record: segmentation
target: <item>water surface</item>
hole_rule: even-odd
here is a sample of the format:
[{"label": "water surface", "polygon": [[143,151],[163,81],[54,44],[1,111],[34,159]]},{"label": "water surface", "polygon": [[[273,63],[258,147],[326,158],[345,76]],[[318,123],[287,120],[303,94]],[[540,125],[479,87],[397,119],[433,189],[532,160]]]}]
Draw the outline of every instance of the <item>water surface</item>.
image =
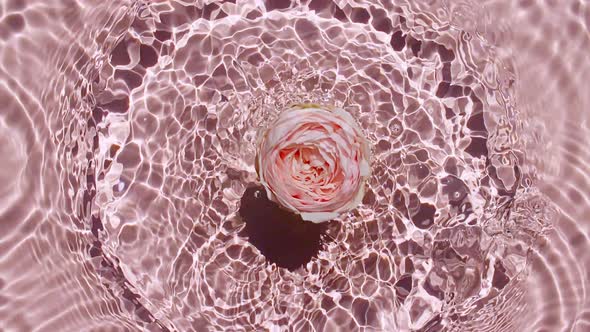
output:
[{"label": "water surface", "polygon": [[[2,154],[0,204],[0,328],[9,331],[284,331],[588,331],[590,172],[587,81],[590,77],[590,7],[583,1],[338,0],[258,1],[174,1],[24,0],[0,2],[0,150]],[[254,161],[257,131],[272,122],[281,110],[297,102],[344,107],[361,125],[372,147],[372,176],[362,205],[357,209],[321,227],[309,226],[265,200],[257,182]]]}]

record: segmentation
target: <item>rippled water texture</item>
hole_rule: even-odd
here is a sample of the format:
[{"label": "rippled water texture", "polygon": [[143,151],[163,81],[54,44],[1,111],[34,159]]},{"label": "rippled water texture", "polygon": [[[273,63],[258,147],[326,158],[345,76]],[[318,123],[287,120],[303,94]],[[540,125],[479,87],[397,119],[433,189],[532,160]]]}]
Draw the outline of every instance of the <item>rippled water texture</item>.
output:
[{"label": "rippled water texture", "polygon": [[[0,331],[510,331],[589,331],[590,197],[589,139],[590,5],[580,0],[310,0],[157,1],[47,0],[1,0],[0,5],[0,185]],[[305,103],[342,107],[360,124],[372,148],[371,175],[362,205],[328,224],[309,225],[265,199],[254,167],[257,134],[290,105]]]}]

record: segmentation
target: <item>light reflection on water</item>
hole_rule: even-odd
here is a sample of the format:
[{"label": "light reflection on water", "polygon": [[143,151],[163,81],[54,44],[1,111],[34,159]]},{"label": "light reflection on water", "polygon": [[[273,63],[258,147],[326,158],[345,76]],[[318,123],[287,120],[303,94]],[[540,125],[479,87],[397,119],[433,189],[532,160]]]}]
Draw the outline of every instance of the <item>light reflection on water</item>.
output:
[{"label": "light reflection on water", "polygon": [[[4,109],[0,116],[0,150],[4,155],[0,195],[0,320],[5,328],[18,331],[143,330],[381,330],[460,331],[585,330],[587,257],[588,167],[586,110],[590,97],[582,91],[589,72],[588,21],[590,9],[579,1],[342,1],[195,1],[77,1],[1,1],[0,94]],[[359,120],[373,149],[372,174],[367,195],[358,209],[317,229],[293,221],[256,194],[257,181],[254,166],[256,131],[276,118],[278,112],[294,102],[341,106]]]}]

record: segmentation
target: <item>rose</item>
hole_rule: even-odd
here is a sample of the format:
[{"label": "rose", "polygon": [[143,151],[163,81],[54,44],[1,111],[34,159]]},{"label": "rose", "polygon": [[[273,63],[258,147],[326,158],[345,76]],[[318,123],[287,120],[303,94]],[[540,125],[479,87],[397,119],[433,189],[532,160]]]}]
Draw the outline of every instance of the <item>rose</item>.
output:
[{"label": "rose", "polygon": [[330,220],[356,207],[362,200],[364,193],[364,184],[370,173],[369,163],[370,151],[360,128],[350,114],[339,108],[329,109],[314,105],[292,107],[282,112],[276,120],[260,136],[256,164],[256,168],[261,182],[266,190],[268,198],[276,202],[285,208],[300,215],[305,220],[317,223]]}]

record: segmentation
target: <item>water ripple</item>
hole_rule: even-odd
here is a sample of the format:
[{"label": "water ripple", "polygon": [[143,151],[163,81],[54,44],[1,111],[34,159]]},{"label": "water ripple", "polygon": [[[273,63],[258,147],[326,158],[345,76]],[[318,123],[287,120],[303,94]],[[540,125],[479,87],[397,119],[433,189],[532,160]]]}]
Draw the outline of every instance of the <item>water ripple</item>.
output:
[{"label": "water ripple", "polygon": [[[586,110],[590,100],[583,90],[589,71],[586,8],[577,1],[397,1],[138,1],[55,0],[41,2],[1,1],[0,94],[4,109],[0,117],[0,150],[4,156],[0,182],[0,322],[10,331],[144,330],[161,331],[220,330],[518,331],[555,330],[583,331],[586,324],[589,184]],[[254,161],[258,131],[271,123],[288,105],[310,103],[343,107],[359,121],[373,149],[372,174],[362,206],[319,229],[294,225],[259,197]],[[296,232],[315,246],[294,259],[285,248],[269,254],[278,241],[262,241],[254,232],[261,229],[261,214],[284,232]]]}]

